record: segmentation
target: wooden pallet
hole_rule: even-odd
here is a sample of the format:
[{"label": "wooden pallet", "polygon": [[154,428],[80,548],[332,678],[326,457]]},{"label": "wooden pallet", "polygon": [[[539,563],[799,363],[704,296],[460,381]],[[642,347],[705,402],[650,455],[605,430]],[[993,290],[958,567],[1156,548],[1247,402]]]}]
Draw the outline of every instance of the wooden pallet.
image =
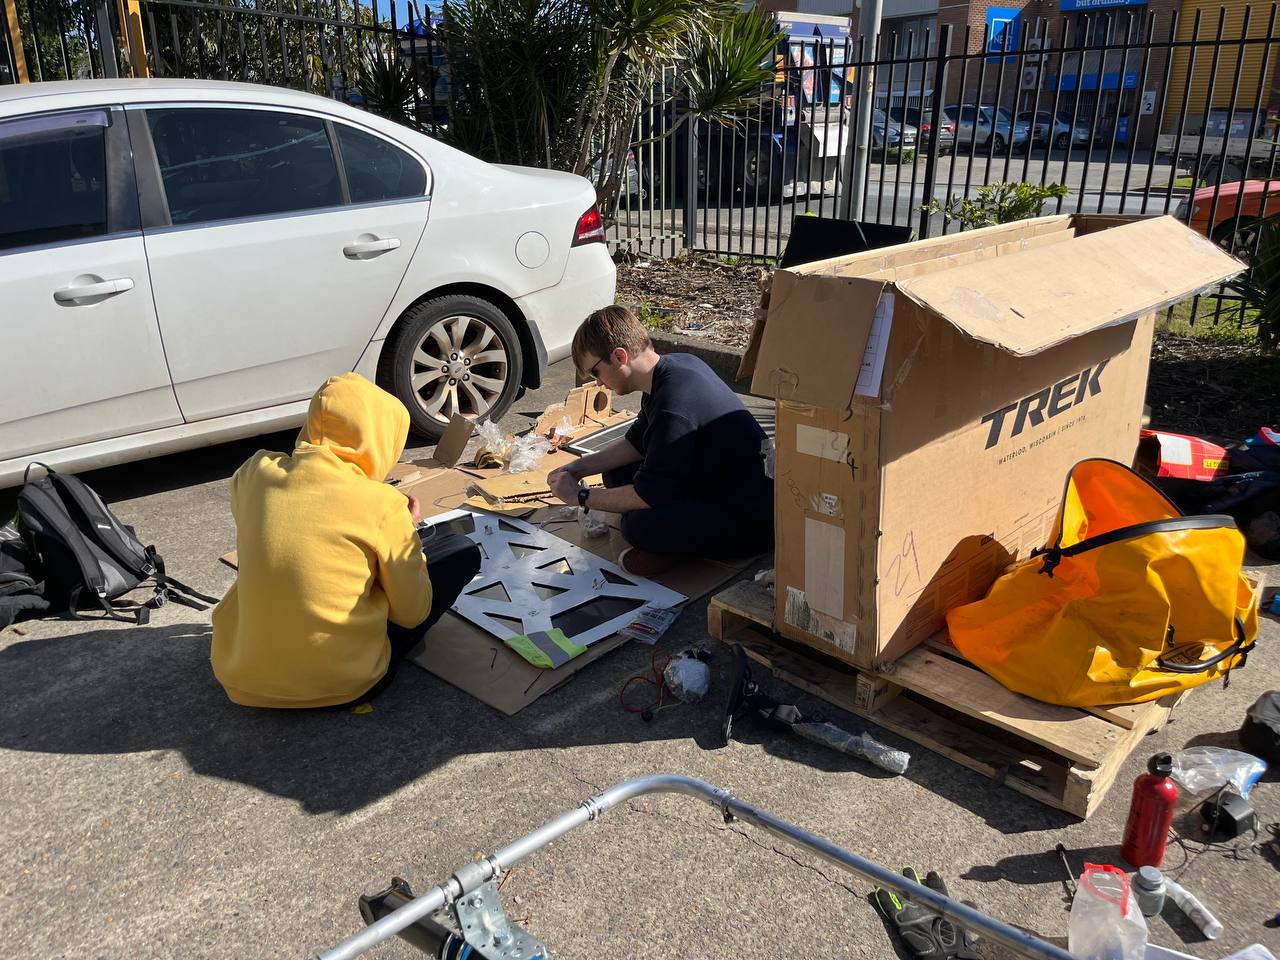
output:
[{"label": "wooden pallet", "polygon": [[708,610],[709,633],[721,642],[741,644],[748,655],[784,681],[872,721],[1015,790],[1085,819],[1095,810],[1113,784],[1125,760],[1146,735],[1163,727],[1180,694],[1149,703],[1087,710],[1055,706],[1013,693],[963,659],[943,634],[875,672],[860,670],[809,647],[780,638],[773,631],[773,596],[754,582],[741,582],[712,598]]}]

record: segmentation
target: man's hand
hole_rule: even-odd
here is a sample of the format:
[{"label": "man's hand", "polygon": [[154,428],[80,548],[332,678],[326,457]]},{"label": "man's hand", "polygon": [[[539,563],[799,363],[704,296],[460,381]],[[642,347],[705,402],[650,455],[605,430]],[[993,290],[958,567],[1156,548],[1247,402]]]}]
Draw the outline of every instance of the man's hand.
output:
[{"label": "man's hand", "polygon": [[415,525],[421,522],[422,518],[420,501],[414,495],[405,493],[408,508],[412,519]]},{"label": "man's hand", "polygon": [[576,506],[578,502],[578,492],[579,486],[578,479],[570,474],[565,468],[554,471],[548,475],[548,482],[552,494],[564,503]]},{"label": "man's hand", "polygon": [[565,475],[571,478],[575,484],[579,478],[580,474],[575,468],[578,464],[575,462],[557,468],[549,473],[547,478],[552,490],[555,491],[555,485],[561,475]]}]

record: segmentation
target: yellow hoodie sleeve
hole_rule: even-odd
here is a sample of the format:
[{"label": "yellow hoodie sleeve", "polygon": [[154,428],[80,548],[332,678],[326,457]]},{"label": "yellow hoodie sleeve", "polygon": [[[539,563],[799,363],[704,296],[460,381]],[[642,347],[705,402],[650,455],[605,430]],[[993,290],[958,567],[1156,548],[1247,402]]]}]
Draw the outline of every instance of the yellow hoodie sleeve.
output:
[{"label": "yellow hoodie sleeve", "polygon": [[430,610],[432,599],[432,590],[420,539],[408,510],[401,506],[389,510],[381,525],[378,549],[379,565],[378,577],[389,604],[388,619],[401,627],[413,627],[425,620]]}]

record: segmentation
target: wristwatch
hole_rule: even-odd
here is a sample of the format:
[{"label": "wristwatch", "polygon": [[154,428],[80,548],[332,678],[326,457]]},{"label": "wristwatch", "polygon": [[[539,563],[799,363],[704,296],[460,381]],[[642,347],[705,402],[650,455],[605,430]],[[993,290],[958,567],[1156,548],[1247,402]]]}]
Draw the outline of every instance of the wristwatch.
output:
[{"label": "wristwatch", "polygon": [[578,505],[583,509],[584,513],[590,511],[587,503],[590,491],[586,486],[580,486],[577,493]]}]

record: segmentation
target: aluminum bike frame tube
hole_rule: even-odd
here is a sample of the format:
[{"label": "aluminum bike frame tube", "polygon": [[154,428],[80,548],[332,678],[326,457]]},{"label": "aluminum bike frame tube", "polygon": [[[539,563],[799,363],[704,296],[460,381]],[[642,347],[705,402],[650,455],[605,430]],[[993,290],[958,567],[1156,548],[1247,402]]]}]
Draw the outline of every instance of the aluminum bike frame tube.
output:
[{"label": "aluminum bike frame tube", "polygon": [[727,791],[697,779],[678,775],[656,775],[628,780],[610,788],[483,859],[463,866],[449,879],[331,949],[317,955],[317,960],[351,960],[419,919],[436,912],[582,824],[598,819],[603,813],[640,795],[663,793],[681,794],[704,800],[729,820],[738,819],[798,846],[847,871],[889,889],[923,907],[936,912],[980,936],[987,937],[1032,960],[1074,960],[1068,952],[869,861],[750,804],[736,799]]}]

